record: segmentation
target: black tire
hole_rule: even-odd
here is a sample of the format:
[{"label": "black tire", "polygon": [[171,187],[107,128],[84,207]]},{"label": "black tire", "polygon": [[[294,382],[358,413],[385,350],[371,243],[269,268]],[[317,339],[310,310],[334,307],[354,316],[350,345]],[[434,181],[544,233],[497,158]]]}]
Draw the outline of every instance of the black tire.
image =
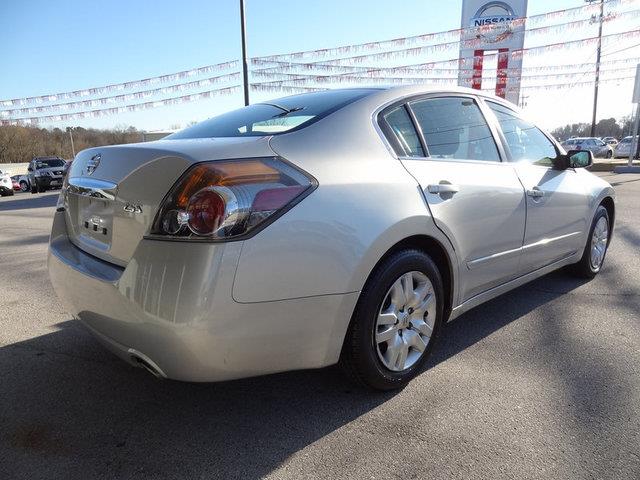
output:
[{"label": "black tire", "polygon": [[612,151],[608,151],[606,155],[607,160],[608,159],[611,159],[613,155]]},{"label": "black tire", "polygon": [[24,180],[20,182],[20,188],[22,192],[26,192],[29,190],[29,186],[26,181],[24,181]]},{"label": "black tire", "polygon": [[[344,372],[356,383],[362,386],[378,390],[389,390],[402,388],[414,377],[418,374],[431,352],[440,330],[443,316],[444,293],[441,276],[436,265],[428,255],[421,251],[412,248],[394,253],[377,266],[367,281],[358,300],[342,349],[340,364]],[[423,354],[412,366],[399,372],[388,369],[379,358],[374,337],[378,313],[392,284],[403,274],[412,271],[422,272],[432,283],[436,301],[436,317],[431,337]]]},{"label": "black tire", "polygon": [[[606,255],[611,236],[611,226],[609,216],[607,210],[604,206],[600,205],[597,209],[591,224],[585,247],[580,261],[573,265],[572,272],[578,276],[584,278],[592,279],[601,271]],[[594,230],[598,220],[603,217],[606,219],[608,231],[608,238],[606,247],[602,261],[598,267],[594,268],[591,261],[591,244]]]},{"label": "black tire", "polygon": [[34,194],[38,193],[38,191],[35,185],[32,184],[31,187],[31,193]]},{"label": "black tire", "polygon": [[7,196],[12,196],[14,195],[14,191],[12,190],[11,190],[7,192]]},{"label": "black tire", "polygon": [[47,187],[37,184],[37,189],[38,193],[43,193],[47,191]]}]

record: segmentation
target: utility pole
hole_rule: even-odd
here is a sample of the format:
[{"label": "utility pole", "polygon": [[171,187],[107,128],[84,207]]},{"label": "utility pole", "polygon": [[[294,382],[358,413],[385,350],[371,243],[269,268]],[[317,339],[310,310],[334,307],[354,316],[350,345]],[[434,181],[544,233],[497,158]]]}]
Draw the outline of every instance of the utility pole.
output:
[{"label": "utility pole", "polygon": [[69,132],[71,144],[72,150],[73,159],[75,159],[75,151],[73,138],[72,131],[72,127],[67,127],[67,131]]},{"label": "utility pole", "polygon": [[601,51],[601,45],[604,16],[604,0],[586,0],[584,1],[590,4],[596,1],[600,1],[600,11],[598,19],[599,26],[597,48],[597,53],[595,75],[595,77],[593,107],[592,121],[591,123],[590,136],[595,137],[598,95],[600,71]]},{"label": "utility pole", "polygon": [[245,11],[244,0],[240,0],[240,10],[241,32],[242,57],[243,77],[243,82],[244,102],[245,106],[249,104],[249,95],[248,72],[247,54],[246,47],[246,30]]}]

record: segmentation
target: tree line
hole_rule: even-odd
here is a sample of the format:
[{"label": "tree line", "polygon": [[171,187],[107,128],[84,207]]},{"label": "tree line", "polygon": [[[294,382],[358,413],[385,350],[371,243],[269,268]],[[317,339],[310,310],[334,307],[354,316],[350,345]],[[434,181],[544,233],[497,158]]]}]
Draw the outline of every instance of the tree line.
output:
[{"label": "tree line", "polygon": [[143,139],[142,132],[133,127],[103,130],[97,129],[87,129],[80,127],[70,127],[65,130],[58,128],[48,129],[44,128],[17,126],[0,126],[0,163],[25,163],[37,156],[58,156],[65,159],[73,159],[71,140],[72,135],[76,153],[87,148],[99,146],[139,142]]},{"label": "tree line", "polygon": [[[72,135],[76,153],[87,148],[101,146],[139,142],[143,140],[143,133],[132,126],[109,129],[87,129],[80,127],[69,127],[64,130],[57,128],[50,129],[33,127],[15,126],[0,126],[0,163],[26,163],[36,156],[58,156],[65,159],[73,159],[71,140]],[[631,134],[632,124],[631,118],[625,117],[619,121],[614,118],[602,119],[596,124],[596,135],[600,137],[611,136],[619,139]],[[590,123],[574,123],[557,128],[552,131],[553,136],[561,141],[574,136],[590,136]]]},{"label": "tree line", "polygon": [[[618,140],[626,136],[630,135],[633,127],[631,117],[624,117],[619,121],[614,118],[602,119],[596,124],[595,135],[598,137],[614,137]],[[587,137],[591,136],[590,132],[591,128],[591,123],[573,123],[554,129],[551,133],[558,140],[562,141],[572,137]]]}]

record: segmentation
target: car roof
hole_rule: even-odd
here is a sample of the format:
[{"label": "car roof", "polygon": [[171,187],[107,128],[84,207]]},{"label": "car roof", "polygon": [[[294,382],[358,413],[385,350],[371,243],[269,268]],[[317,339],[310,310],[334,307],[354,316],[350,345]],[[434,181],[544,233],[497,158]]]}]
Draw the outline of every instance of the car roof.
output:
[{"label": "car roof", "polygon": [[[440,94],[455,93],[467,94],[482,97],[500,103],[502,103],[519,112],[520,110],[516,105],[492,94],[478,90],[465,87],[451,86],[442,86],[426,84],[410,84],[412,85],[390,86],[367,86],[352,88],[346,88],[328,89],[331,90],[355,90],[368,91],[369,94],[354,103],[358,103],[362,100],[367,99],[376,99],[382,102],[397,100],[407,97],[418,95],[436,93]],[[304,95],[303,93],[280,98],[293,98],[298,95]]]}]

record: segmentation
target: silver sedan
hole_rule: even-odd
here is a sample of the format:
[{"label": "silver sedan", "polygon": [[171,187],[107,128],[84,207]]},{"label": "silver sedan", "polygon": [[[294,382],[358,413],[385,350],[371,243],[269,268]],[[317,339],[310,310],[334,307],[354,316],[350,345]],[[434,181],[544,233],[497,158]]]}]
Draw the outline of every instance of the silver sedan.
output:
[{"label": "silver sedan", "polygon": [[612,146],[600,139],[595,137],[579,137],[575,138],[569,139],[560,144],[567,150],[573,149],[574,150],[588,150],[592,152],[594,157],[608,158],[612,158],[613,154],[613,146]]},{"label": "silver sedan", "polygon": [[551,136],[530,122],[509,102],[468,89],[435,89],[413,86],[387,89],[347,89],[309,93],[253,105],[215,117],[156,142],[89,149],[78,154],[66,178],[53,223],[48,264],[53,286],[69,310],[118,356],[161,377],[191,381],[218,381],[295,369],[317,368],[340,363],[356,382],[378,389],[399,388],[420,372],[441,331],[443,323],[492,298],[568,264],[579,276],[594,277],[602,267],[615,219],[614,190],[585,169],[592,161],[591,151],[564,151]]}]

